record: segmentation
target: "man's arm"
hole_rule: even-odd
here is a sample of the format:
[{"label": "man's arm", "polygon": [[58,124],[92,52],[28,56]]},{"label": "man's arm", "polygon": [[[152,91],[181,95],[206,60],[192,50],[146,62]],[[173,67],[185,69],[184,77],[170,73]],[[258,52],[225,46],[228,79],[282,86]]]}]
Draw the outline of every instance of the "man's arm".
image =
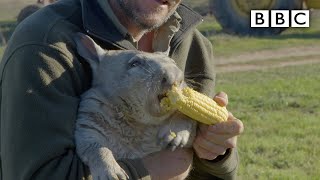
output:
[{"label": "man's arm", "polygon": [[143,159],[146,168],[150,173],[151,178],[154,179],[169,179],[174,178],[181,179],[185,179],[188,175],[192,167],[193,155],[193,150],[189,149],[184,148],[184,149],[179,148],[174,151],[168,150],[163,150],[160,152],[155,153],[144,158]]},{"label": "man's arm", "polygon": [[2,81],[1,88],[2,92],[1,111],[1,151],[3,179],[11,180],[28,179],[79,179],[88,176],[88,170],[76,155],[73,136],[74,122],[76,118],[77,108],[79,100],[78,96],[82,87],[80,76],[78,74],[79,69],[75,69],[78,64],[72,64],[73,62],[66,59],[65,55],[61,53],[56,49],[46,46],[34,44],[22,47],[9,56],[7,54],[8,59],[2,59],[6,62],[2,77]]},{"label": "man's arm", "polygon": [[[215,85],[215,62],[213,56],[213,50],[211,42],[198,31],[196,29],[180,43],[178,47],[174,50],[173,57],[181,68],[185,70],[187,81],[192,87],[208,96],[213,98]],[[213,147],[208,146],[212,140],[215,141],[217,137],[220,141],[218,142],[229,141],[228,139],[223,139],[223,136],[205,136],[211,130],[208,128],[202,128],[208,126],[200,125],[202,133],[197,135],[195,142],[200,142],[201,146],[206,148],[210,147],[208,152],[204,150],[199,150],[199,143],[194,148],[196,152],[196,155],[194,159],[194,167],[191,172],[190,179],[212,179],[220,177],[228,179],[234,178],[239,163],[236,148],[231,147],[219,147],[220,145]],[[240,120],[238,120],[228,124],[232,127],[235,125],[240,125],[240,132],[243,126]],[[237,133],[235,133],[230,136],[232,140],[236,140]],[[233,149],[224,154],[224,152],[229,148]],[[215,98],[216,102],[220,99]],[[200,135],[204,133],[204,137]],[[214,159],[219,155],[219,158]],[[212,150],[215,152],[210,152]],[[216,160],[209,161],[213,159]],[[226,129],[223,129],[224,132]]]}]

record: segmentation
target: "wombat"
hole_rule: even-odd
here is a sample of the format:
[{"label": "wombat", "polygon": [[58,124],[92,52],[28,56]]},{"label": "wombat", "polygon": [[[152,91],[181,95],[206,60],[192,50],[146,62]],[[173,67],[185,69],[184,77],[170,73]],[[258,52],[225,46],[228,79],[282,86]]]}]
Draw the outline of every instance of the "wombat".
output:
[{"label": "wombat", "polygon": [[[160,106],[160,100],[171,87],[174,84],[181,88],[186,86],[183,73],[177,66],[174,61],[163,53],[151,53],[129,50],[104,50],[92,40],[89,36],[79,33],[74,38],[76,43],[78,54],[90,64],[92,71],[92,81],[91,88],[84,93],[81,97],[76,124],[75,135],[76,147],[77,153],[84,163],[88,165],[94,179],[127,179],[128,177],[124,170],[120,167],[116,160],[123,158],[141,158],[151,153],[159,151],[164,148],[169,147],[173,150],[177,147],[190,147],[195,135],[196,125],[195,121],[190,120],[180,113],[173,111],[168,112],[163,110]],[[173,136],[171,132],[175,132],[176,136]]]}]

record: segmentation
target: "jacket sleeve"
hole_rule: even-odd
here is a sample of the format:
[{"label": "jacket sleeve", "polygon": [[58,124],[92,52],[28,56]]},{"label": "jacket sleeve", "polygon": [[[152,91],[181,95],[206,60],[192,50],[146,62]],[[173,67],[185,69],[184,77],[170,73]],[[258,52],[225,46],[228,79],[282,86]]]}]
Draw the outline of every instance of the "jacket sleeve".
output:
[{"label": "jacket sleeve", "polygon": [[[39,44],[31,44],[22,46],[2,60],[3,71],[1,81],[1,150],[2,179],[9,180],[44,179],[48,180],[67,179],[73,180],[78,179],[91,179],[88,169],[75,153],[74,132],[75,123],[80,94],[84,91],[85,87],[86,76],[83,67],[79,61],[72,58],[56,48]],[[134,179],[139,179],[139,177],[134,177],[141,175],[144,169],[139,158],[135,163],[127,161],[118,162],[128,171],[128,174]]]},{"label": "jacket sleeve", "polygon": [[196,155],[194,158],[194,164],[195,168],[192,170],[188,179],[196,180],[221,179],[227,180],[230,179],[236,179],[236,174],[238,166],[238,158],[237,149],[229,149],[226,154],[222,156],[218,156],[215,160],[210,161],[198,158]]},{"label": "jacket sleeve", "polygon": [[[214,95],[215,81],[216,73],[215,68],[215,64],[213,56],[213,48],[211,42],[206,38],[197,30],[193,31],[195,32],[190,33],[191,35],[185,37],[184,39],[174,51],[172,55],[177,62],[181,69],[184,69],[187,83],[199,91],[211,97],[215,96]],[[233,179],[236,177],[236,173],[238,165],[238,155],[236,149],[232,149],[225,155],[214,161],[209,161],[194,157],[194,168],[191,172],[189,179],[197,179],[195,180],[220,178],[227,179]]]}]

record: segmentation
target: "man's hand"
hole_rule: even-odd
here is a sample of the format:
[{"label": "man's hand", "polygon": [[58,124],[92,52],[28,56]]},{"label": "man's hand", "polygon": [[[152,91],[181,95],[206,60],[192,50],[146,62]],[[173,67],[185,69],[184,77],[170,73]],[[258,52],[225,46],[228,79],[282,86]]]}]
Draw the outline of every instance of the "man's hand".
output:
[{"label": "man's hand", "polygon": [[[223,155],[228,148],[232,148],[236,147],[237,136],[242,133],[244,128],[242,122],[234,117],[230,112],[228,121],[217,124],[213,126],[204,125],[204,124],[199,125],[199,129],[197,133],[197,136],[193,144],[193,148],[195,153],[201,158],[209,160],[213,160],[219,155]],[[193,159],[193,151],[190,149],[183,148],[179,148],[174,151],[168,150],[163,150],[143,158],[143,163],[153,179],[169,179],[174,177],[178,179],[184,179],[188,174],[190,170]],[[218,93],[213,99],[220,105],[225,107],[228,103],[228,99],[226,93]]]},{"label": "man's hand", "polygon": [[[203,159],[212,160],[216,158],[217,156],[225,154],[227,149],[231,148],[235,148],[237,143],[237,136],[243,132],[244,128],[243,124],[240,120],[235,118],[230,112],[228,119],[226,122],[217,123],[219,124],[209,126],[209,125],[200,124],[199,127],[196,138],[193,144],[193,147],[198,157]],[[225,107],[228,103],[228,98],[226,93],[220,91],[213,99],[220,105]]]}]

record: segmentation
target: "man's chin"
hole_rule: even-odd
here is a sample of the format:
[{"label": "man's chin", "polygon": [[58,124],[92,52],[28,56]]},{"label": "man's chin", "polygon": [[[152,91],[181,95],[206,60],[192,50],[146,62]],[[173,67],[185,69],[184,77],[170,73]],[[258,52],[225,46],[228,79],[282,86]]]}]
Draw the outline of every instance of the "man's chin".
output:
[{"label": "man's chin", "polygon": [[154,27],[158,27],[162,25],[170,16],[171,15],[167,13],[169,12],[160,12],[158,13],[150,12],[150,14],[141,14],[135,18],[136,23],[140,24],[141,26],[148,27],[148,29]]},{"label": "man's chin", "polygon": [[157,28],[161,26],[165,21],[165,20],[157,18],[158,19],[151,19],[143,22],[139,22],[140,27],[144,29],[152,30]]}]

